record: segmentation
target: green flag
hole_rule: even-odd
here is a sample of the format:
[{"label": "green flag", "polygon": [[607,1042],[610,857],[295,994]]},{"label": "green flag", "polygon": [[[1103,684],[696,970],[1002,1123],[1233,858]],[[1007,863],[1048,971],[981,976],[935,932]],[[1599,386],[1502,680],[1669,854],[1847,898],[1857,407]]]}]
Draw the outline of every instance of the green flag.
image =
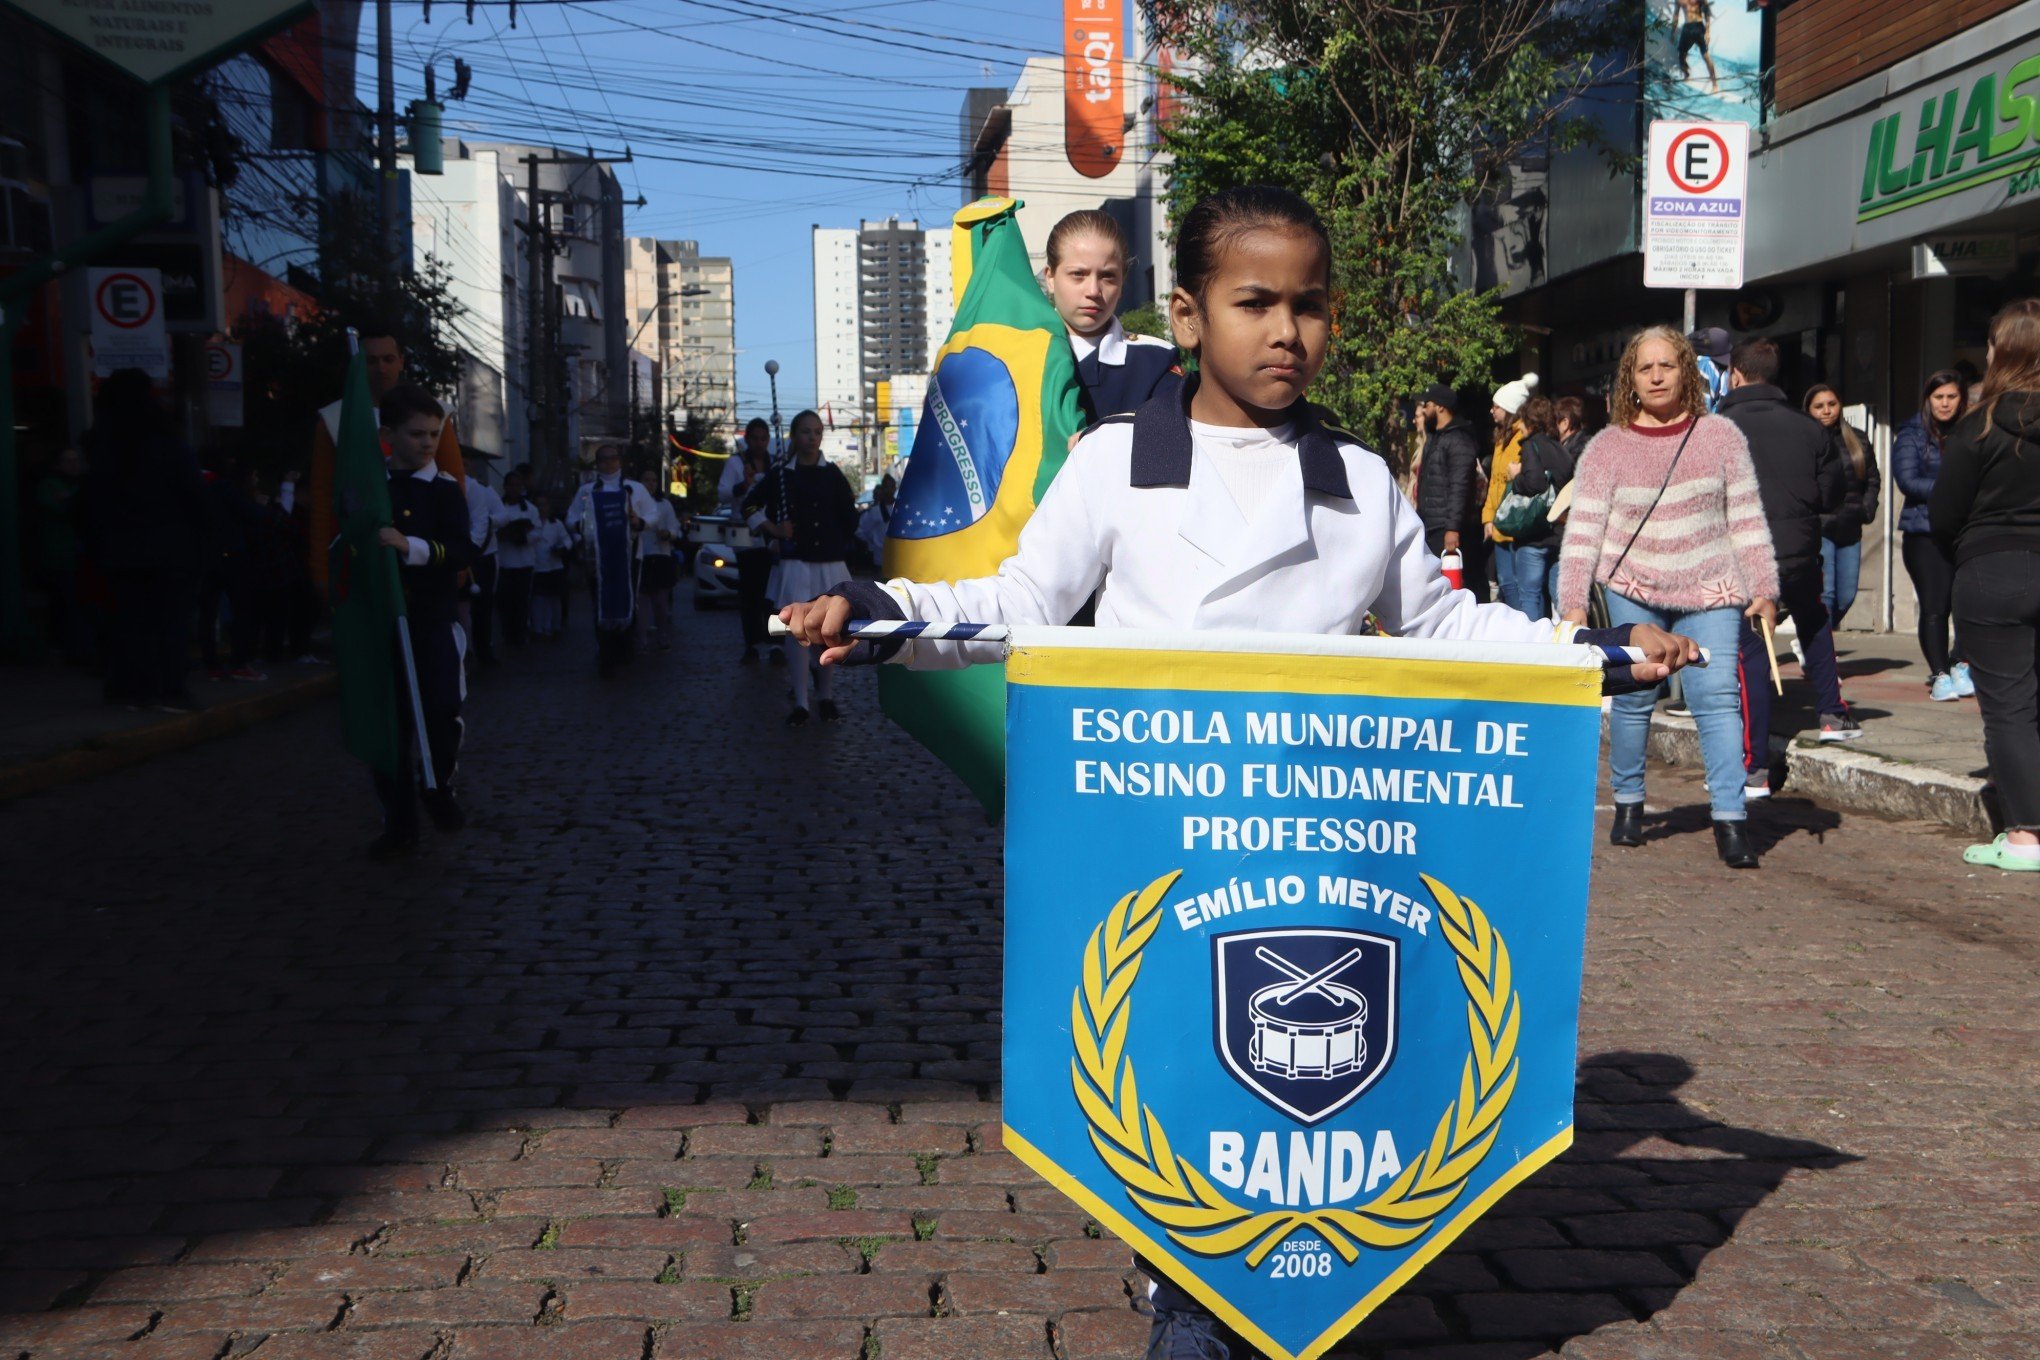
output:
[{"label": "green flag", "polygon": [[[1066,458],[1071,437],[1084,426],[1078,376],[1063,324],[1033,273],[1011,199],[987,198],[967,206],[955,218],[952,255],[959,300],[949,339],[936,356],[924,407],[888,528],[886,573],[926,581],[952,581],[990,575],[1016,550],[1019,533]],[[980,666],[959,671],[913,672],[890,666],[879,676],[882,710],[954,769],[994,817],[1001,811],[1004,789],[1004,679],[998,667]]]},{"label": "green flag", "polygon": [[400,739],[399,696],[394,671],[394,649],[404,608],[398,561],[393,550],[377,541],[381,528],[393,524],[387,469],[378,431],[379,421],[370,393],[364,359],[358,352],[350,361],[339,420],[334,477],[336,536],[330,550],[334,650],[341,692],[344,741],[349,752],[383,775],[397,774]]}]

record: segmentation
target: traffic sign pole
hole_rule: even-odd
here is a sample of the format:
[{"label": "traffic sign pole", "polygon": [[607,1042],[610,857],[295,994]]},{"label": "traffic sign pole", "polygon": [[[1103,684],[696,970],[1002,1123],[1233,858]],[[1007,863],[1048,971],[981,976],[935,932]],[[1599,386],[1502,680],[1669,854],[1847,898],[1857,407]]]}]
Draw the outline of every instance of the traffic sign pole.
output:
[{"label": "traffic sign pole", "polygon": [[113,247],[123,244],[172,216],[174,190],[169,88],[157,83],[146,90],[144,137],[148,171],[146,191],[137,209],[75,242],[54,255],[0,281],[0,545],[7,545],[0,553],[0,654],[11,660],[32,660],[40,651],[40,642],[28,624],[21,556],[14,546],[21,544],[13,380],[14,342],[34,295],[45,284]]}]

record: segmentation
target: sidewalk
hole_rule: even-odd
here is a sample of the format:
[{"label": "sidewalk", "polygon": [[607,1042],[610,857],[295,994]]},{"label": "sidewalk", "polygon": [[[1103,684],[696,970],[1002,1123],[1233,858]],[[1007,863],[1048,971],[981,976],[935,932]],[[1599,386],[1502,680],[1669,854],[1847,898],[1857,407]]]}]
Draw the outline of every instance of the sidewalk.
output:
[{"label": "sidewalk", "polygon": [[[1845,809],[1942,823],[1973,835],[1990,835],[1995,808],[1985,788],[1988,777],[1976,700],[1934,704],[1927,696],[1928,673],[1912,635],[1848,632],[1836,636],[1843,696],[1865,733],[1854,742],[1819,744],[1813,694],[1781,638],[1780,668],[1786,691],[1773,710],[1774,791]],[[1652,755],[1674,764],[1699,765],[1697,730],[1691,720],[1668,717],[1661,708],[1653,721]]]},{"label": "sidewalk", "polygon": [[177,714],[104,705],[98,678],[77,669],[54,664],[0,668],[0,801],[121,768],[236,731],[312,703],[333,692],[337,678],[329,665],[285,663],[269,668],[267,680],[255,682],[211,681],[195,669],[189,688],[206,708],[197,713]]}]

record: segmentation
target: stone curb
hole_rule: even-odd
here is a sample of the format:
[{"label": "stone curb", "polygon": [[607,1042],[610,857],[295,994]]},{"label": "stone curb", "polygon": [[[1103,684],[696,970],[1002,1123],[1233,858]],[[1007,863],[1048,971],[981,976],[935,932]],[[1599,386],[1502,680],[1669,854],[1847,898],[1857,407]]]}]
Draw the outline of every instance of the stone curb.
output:
[{"label": "stone curb", "polygon": [[80,745],[0,770],[0,802],[105,774],[228,735],[315,704],[337,692],[337,673],[330,671],[278,686],[247,698],[214,705],[202,711],[91,739]]},{"label": "stone curb", "polygon": [[[1774,734],[1771,742],[1773,755],[1785,755],[1788,789],[1823,805],[1905,819],[1937,822],[1971,835],[1987,838],[1995,832],[1994,807],[1985,792],[1985,781],[1950,773],[1839,744],[1824,745],[1804,737],[1790,742]],[[1671,718],[1660,713],[1653,716],[1648,751],[1651,756],[1666,763],[1698,768],[1702,763],[1696,726],[1690,719]]]}]

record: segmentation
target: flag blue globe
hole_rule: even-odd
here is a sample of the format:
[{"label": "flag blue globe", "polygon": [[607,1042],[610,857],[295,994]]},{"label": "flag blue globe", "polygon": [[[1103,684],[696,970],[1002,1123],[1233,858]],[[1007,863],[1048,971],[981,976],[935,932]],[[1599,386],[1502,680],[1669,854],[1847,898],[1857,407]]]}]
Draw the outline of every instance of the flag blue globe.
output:
[{"label": "flag blue globe", "polygon": [[888,531],[893,538],[932,539],[969,527],[985,514],[996,499],[1003,474],[1015,448],[1019,427],[1019,396],[1007,363],[990,351],[970,346],[943,357],[933,377]]}]

